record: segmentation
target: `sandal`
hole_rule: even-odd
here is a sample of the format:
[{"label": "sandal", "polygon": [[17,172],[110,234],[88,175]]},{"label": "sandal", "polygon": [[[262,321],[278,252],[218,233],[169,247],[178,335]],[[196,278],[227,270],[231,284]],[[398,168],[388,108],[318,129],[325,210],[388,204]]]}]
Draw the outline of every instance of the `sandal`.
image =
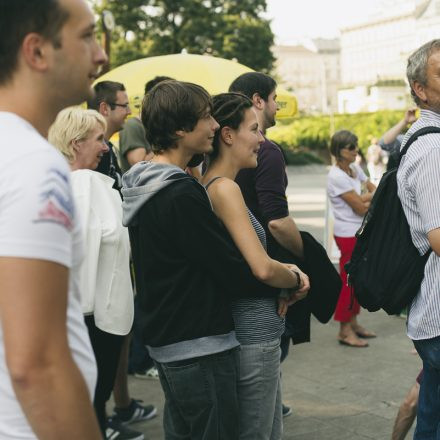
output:
[{"label": "sandal", "polygon": [[346,339],[342,339],[338,338],[339,344],[351,347],[358,348],[364,348],[369,346],[369,344],[368,343],[362,344],[358,344],[350,342],[349,343]]},{"label": "sandal", "polygon": [[360,326],[359,326],[354,329],[353,330],[358,337],[361,338],[366,339],[375,338],[378,336],[373,332],[369,331],[364,328]]}]

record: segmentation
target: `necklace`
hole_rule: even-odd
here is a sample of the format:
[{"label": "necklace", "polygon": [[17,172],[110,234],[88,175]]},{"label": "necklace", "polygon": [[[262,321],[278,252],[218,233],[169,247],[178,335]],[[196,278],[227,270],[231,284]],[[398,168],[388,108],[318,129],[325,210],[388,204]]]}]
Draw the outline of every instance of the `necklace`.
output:
[{"label": "necklace", "polygon": [[344,172],[348,175],[349,175],[349,177],[353,178],[354,176],[353,169],[352,171],[351,167],[348,167],[348,169],[344,169],[339,163],[335,164]]}]

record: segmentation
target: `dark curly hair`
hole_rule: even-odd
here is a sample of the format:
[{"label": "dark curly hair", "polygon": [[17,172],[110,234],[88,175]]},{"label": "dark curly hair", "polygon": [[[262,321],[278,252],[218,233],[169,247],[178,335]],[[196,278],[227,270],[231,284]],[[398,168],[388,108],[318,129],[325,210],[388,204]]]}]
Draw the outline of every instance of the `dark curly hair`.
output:
[{"label": "dark curly hair", "polygon": [[230,92],[219,94],[213,97],[213,118],[219,123],[219,129],[216,131],[213,142],[213,150],[209,155],[211,163],[218,156],[221,132],[221,129],[226,126],[236,130],[244,120],[245,111],[253,106],[251,99],[241,93]]}]

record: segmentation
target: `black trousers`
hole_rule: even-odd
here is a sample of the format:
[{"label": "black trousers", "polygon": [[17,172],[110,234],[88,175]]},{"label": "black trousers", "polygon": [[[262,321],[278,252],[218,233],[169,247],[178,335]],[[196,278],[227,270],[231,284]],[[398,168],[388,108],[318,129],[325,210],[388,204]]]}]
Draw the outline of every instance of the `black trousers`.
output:
[{"label": "black trousers", "polygon": [[89,335],[97,364],[98,376],[93,403],[100,427],[105,439],[106,419],[106,415],[105,406],[111,395],[113,388],[117,371],[121,349],[125,336],[116,335],[105,332],[96,327],[93,315],[85,316],[85,322],[88,328]]}]

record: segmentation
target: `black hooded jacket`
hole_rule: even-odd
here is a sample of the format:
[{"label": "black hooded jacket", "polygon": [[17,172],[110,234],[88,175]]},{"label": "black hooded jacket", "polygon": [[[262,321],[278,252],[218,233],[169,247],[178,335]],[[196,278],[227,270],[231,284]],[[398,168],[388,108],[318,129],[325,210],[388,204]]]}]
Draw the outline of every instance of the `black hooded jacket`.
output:
[{"label": "black hooded jacket", "polygon": [[137,165],[124,175],[124,222],[129,228],[136,279],[136,287],[143,313],[144,342],[149,346],[156,347],[217,335],[228,334],[233,328],[230,300],[239,297],[274,297],[279,293],[279,289],[272,288],[258,281],[233,242],[225,228],[213,211],[206,191],[197,181],[178,168],[171,165],[144,162]]}]

